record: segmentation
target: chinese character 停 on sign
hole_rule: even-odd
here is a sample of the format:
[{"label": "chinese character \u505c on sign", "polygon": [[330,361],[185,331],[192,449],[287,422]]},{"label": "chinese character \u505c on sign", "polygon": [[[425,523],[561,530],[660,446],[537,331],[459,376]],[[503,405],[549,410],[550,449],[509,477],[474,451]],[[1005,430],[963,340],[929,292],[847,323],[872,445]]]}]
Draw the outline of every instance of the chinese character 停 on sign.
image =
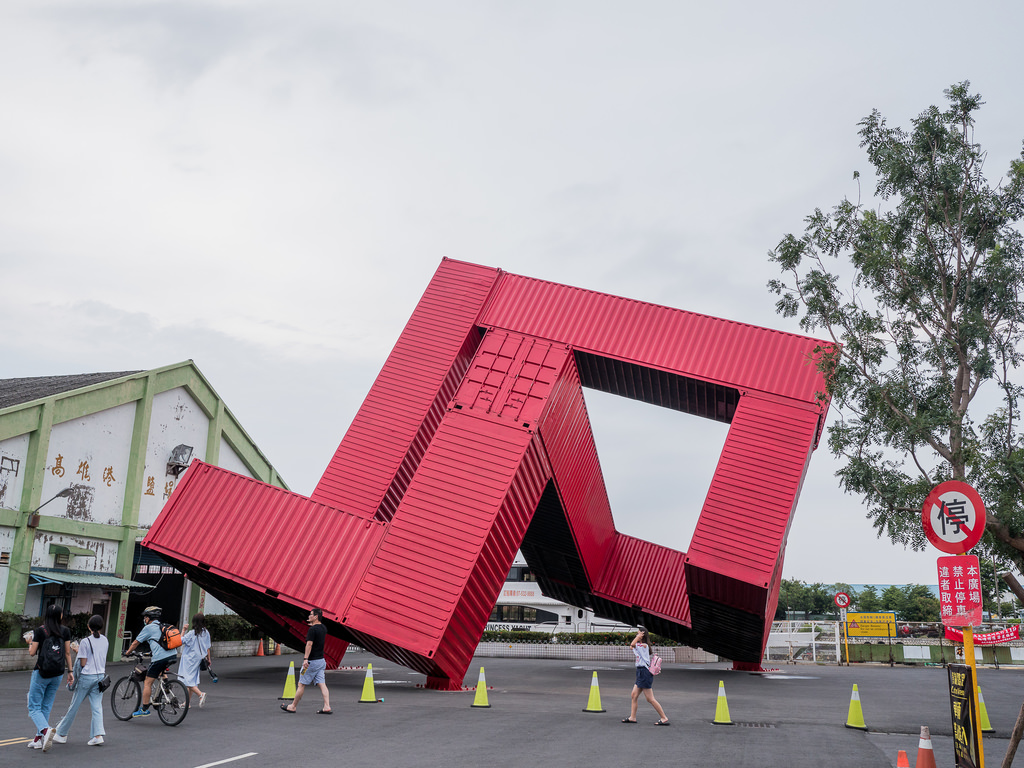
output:
[{"label": "chinese character \u505c on sign", "polygon": [[950,503],[942,502],[939,515],[942,534],[945,535],[950,532],[947,529],[947,525],[954,527],[952,533],[959,534],[962,526],[968,522],[968,515],[966,509],[966,500],[954,500]]}]

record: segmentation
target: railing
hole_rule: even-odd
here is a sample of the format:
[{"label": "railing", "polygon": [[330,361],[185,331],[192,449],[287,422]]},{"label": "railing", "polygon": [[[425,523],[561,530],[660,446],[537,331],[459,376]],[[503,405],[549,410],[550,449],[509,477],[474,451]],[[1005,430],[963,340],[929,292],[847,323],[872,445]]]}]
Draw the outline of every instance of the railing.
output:
[{"label": "railing", "polygon": [[778,662],[795,663],[799,661],[837,663],[840,658],[840,622],[822,621],[781,621],[773,623],[763,658],[764,662]]},{"label": "railing", "polygon": [[[963,658],[962,644],[945,638],[943,625],[938,622],[897,622],[881,628],[892,634],[843,637],[843,622],[806,620],[773,622],[762,663],[796,663],[800,662],[835,663],[846,660],[845,643],[849,646],[849,658],[854,662],[929,664],[946,664]],[[1024,639],[1001,641],[992,645],[975,645],[976,661],[985,664],[1024,664]],[[989,622],[974,628],[975,637],[1008,628],[1007,622]]]}]

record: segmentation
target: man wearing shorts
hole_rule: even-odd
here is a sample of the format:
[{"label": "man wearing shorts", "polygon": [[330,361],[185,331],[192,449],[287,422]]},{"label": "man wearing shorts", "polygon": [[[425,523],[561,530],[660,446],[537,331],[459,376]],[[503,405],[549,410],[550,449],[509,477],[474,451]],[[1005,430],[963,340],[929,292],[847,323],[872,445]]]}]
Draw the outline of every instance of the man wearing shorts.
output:
[{"label": "man wearing shorts", "polygon": [[284,704],[280,705],[282,710],[289,713],[295,713],[302,697],[306,686],[316,684],[320,689],[323,699],[323,706],[316,714],[332,714],[329,698],[329,693],[325,681],[326,662],[324,658],[324,646],[327,635],[326,628],[321,622],[322,616],[322,609],[314,608],[309,612],[308,621],[310,628],[307,635],[301,674],[294,698],[291,706]]},{"label": "man wearing shorts", "polygon": [[149,606],[143,613],[144,627],[124,654],[131,654],[143,642],[148,642],[152,658],[150,666],[147,670],[143,688],[142,708],[131,714],[133,718],[150,716],[150,712],[152,688],[154,680],[163,673],[173,661],[177,660],[177,651],[165,649],[160,645],[162,608],[155,606]]}]

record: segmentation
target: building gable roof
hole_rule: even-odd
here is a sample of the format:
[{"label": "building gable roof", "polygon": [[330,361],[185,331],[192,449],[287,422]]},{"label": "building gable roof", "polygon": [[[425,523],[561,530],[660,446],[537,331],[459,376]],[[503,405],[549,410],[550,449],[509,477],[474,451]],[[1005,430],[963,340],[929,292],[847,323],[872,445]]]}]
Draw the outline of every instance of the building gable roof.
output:
[{"label": "building gable roof", "polygon": [[71,375],[0,379],[0,409],[11,407],[97,384],[136,374],[143,371],[126,371],[122,372],[111,372],[76,374]]}]

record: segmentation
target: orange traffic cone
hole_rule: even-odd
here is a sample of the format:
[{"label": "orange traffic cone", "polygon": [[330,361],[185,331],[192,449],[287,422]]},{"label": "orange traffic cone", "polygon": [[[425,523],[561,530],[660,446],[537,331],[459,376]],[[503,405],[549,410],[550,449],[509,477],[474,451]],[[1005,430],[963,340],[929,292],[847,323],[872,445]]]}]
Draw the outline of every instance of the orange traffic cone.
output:
[{"label": "orange traffic cone", "polygon": [[921,726],[919,748],[915,768],[937,768],[930,736],[930,731],[928,726]]},{"label": "orange traffic cone", "polygon": [[265,656],[264,649],[263,640],[261,638],[255,656]]},{"label": "orange traffic cone", "polygon": [[275,643],[274,655],[279,656],[281,655],[281,645],[278,641],[278,643]]},{"label": "orange traffic cone", "polygon": [[896,763],[896,768],[910,768],[907,754],[905,750],[898,750],[897,762]]}]

